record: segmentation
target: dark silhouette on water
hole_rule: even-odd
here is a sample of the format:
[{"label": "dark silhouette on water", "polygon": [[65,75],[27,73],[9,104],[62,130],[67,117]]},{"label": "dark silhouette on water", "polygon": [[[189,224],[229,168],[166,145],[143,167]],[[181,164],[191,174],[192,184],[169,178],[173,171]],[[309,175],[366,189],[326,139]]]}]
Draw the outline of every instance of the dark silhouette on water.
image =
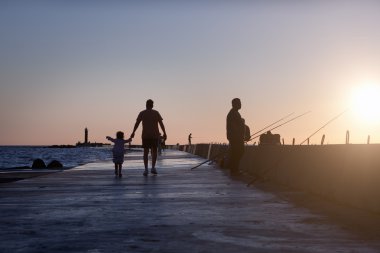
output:
[{"label": "dark silhouette on water", "polygon": [[85,137],[84,144],[88,144],[88,130],[86,126],[85,131]]},{"label": "dark silhouette on water", "polygon": [[102,147],[105,145],[109,145],[111,144],[107,144],[94,142],[93,143],[89,141],[89,132],[87,126],[84,131],[84,141],[82,144],[79,140],[75,146],[67,145],[54,145],[50,147],[59,148],[64,148],[81,147]]},{"label": "dark silhouette on water", "polygon": [[160,126],[163,132],[163,137],[162,135],[163,141],[167,139],[166,131],[163,123],[163,119],[158,111],[153,110],[153,106],[154,102],[149,98],[146,102],[146,110],[140,112],[138,116],[132,133],[130,138],[134,138],[135,132],[139,126],[142,121],[142,145],[144,149],[144,164],[145,170],[143,174],[144,176],[148,176],[148,158],[149,150],[151,150],[152,163],[151,174],[158,174],[155,167],[157,158],[157,151],[160,135],[158,124]]},{"label": "dark silhouette on water", "polygon": [[239,175],[239,168],[240,160],[242,157],[244,152],[245,130],[245,123],[239,112],[238,112],[241,108],[241,102],[239,98],[234,98],[232,101],[232,108],[227,116],[226,122],[227,134],[227,138],[229,142],[229,159],[228,166],[230,170],[231,175]]},{"label": "dark silhouette on water", "polygon": [[38,158],[39,159],[35,159],[33,162],[32,167],[33,169],[38,168],[46,168],[46,164],[45,163],[42,159]]},{"label": "dark silhouette on water", "polygon": [[60,162],[56,160],[54,160],[50,162],[47,166],[47,168],[63,168],[63,164]]},{"label": "dark silhouette on water", "polygon": [[188,141],[189,145],[191,145],[192,133],[190,133],[188,137]]}]

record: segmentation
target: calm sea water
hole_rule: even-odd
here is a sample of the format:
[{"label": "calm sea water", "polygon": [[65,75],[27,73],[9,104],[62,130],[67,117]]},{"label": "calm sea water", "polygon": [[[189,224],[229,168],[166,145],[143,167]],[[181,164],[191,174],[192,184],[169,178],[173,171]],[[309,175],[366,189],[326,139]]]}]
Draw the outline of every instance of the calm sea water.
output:
[{"label": "calm sea water", "polygon": [[64,167],[73,167],[96,161],[107,160],[112,160],[112,151],[111,153],[112,146],[102,147],[87,147],[65,148],[52,148],[37,146],[0,146],[0,169],[5,169],[10,168],[27,166],[31,167],[34,160],[38,158],[43,159],[46,165],[53,160],[57,160],[61,162]]}]

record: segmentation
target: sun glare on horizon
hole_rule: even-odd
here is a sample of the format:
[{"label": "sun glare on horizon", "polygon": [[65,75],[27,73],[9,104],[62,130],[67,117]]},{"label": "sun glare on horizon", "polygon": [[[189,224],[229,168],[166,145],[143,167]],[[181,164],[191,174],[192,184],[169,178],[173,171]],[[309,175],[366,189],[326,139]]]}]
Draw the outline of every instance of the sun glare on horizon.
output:
[{"label": "sun glare on horizon", "polygon": [[369,124],[380,124],[380,84],[367,84],[355,88],[352,93],[352,109],[357,117],[362,123]]}]

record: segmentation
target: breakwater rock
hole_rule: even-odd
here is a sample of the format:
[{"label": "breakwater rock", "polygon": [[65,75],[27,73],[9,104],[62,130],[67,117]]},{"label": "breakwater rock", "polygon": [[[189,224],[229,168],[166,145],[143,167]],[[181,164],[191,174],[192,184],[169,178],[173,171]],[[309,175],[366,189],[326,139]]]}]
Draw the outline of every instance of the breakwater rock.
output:
[{"label": "breakwater rock", "polygon": [[38,158],[33,161],[31,169],[39,169],[50,168],[48,169],[57,168],[63,168],[63,167],[62,163],[56,160],[51,161],[47,166],[44,161],[42,159]]},{"label": "breakwater rock", "polygon": [[46,168],[46,166],[45,162],[41,159],[35,159],[32,164],[32,167],[33,169]]}]

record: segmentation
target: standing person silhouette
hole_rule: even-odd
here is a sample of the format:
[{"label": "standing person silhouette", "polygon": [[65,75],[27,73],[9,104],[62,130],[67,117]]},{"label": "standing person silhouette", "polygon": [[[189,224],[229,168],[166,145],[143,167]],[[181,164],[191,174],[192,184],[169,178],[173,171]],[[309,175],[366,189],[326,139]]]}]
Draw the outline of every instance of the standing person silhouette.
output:
[{"label": "standing person silhouette", "polygon": [[190,146],[191,144],[192,134],[190,133],[188,137],[188,142]]},{"label": "standing person silhouette", "polygon": [[229,142],[229,166],[230,172],[232,176],[239,176],[239,168],[240,160],[244,152],[244,148],[245,128],[244,120],[238,111],[241,109],[241,102],[239,98],[234,98],[232,101],[232,108],[229,112],[227,116],[226,122],[227,134],[227,138]]},{"label": "standing person silhouette", "polygon": [[148,160],[149,150],[151,150],[152,163],[151,174],[157,174],[157,171],[155,167],[157,158],[157,152],[158,142],[160,135],[158,124],[164,133],[162,137],[165,141],[167,137],[165,128],[163,122],[163,120],[159,112],[153,109],[153,100],[149,99],[146,102],[146,110],[141,111],[138,116],[135,123],[133,131],[130,138],[133,138],[138,127],[141,121],[142,123],[142,144],[144,151],[144,155],[143,157],[145,170],[143,174],[144,176],[148,176]]}]

